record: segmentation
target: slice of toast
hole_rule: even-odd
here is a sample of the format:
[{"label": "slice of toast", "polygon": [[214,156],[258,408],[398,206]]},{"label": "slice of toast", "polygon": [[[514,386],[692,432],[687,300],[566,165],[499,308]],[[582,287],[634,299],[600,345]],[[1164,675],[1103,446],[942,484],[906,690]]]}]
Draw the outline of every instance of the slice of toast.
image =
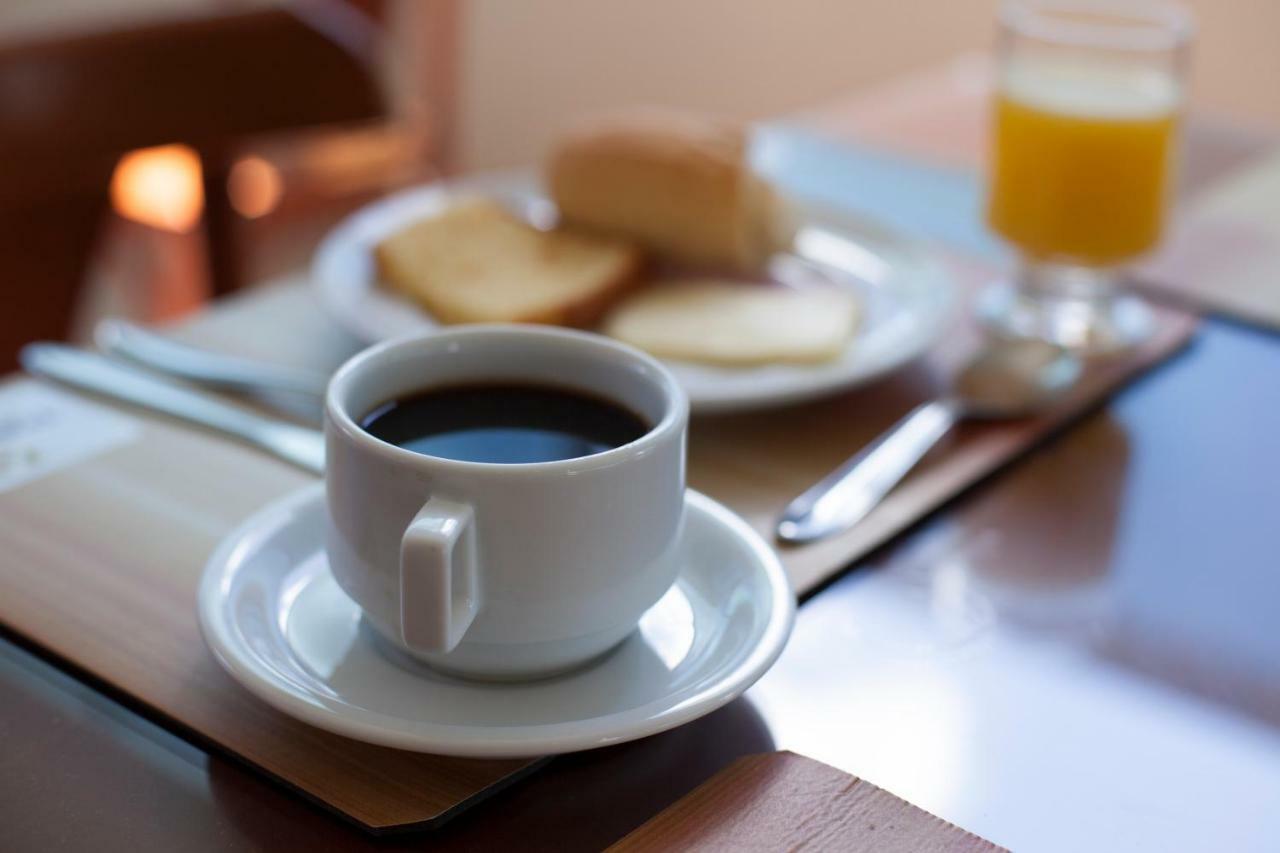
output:
[{"label": "slice of toast", "polygon": [[626,242],[559,230],[543,231],[531,226],[494,200],[476,198],[461,201],[439,214],[422,220],[383,240],[374,250],[380,277],[389,287],[411,299],[443,323],[490,322],[533,322],[580,326],[594,323],[636,279],[642,260],[639,250]]},{"label": "slice of toast", "polygon": [[833,287],[794,288],[707,279],[673,281],[638,292],[621,303],[605,318],[604,332],[659,357],[728,366],[753,366],[771,363],[822,363],[842,355],[857,326],[859,305],[852,293]]}]

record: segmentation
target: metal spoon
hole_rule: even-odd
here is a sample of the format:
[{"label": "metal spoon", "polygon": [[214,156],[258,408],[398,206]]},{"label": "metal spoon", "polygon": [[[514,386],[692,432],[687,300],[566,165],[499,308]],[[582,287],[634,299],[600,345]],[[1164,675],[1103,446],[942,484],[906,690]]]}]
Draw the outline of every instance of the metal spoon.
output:
[{"label": "metal spoon", "polygon": [[1063,348],[1033,340],[1001,342],[983,351],[959,373],[949,395],[919,406],[879,438],[788,504],[775,530],[779,540],[794,543],[812,542],[843,531],[862,520],[954,425],[963,419],[1008,419],[1029,416],[1055,401],[1077,381],[1083,367],[1079,358]]}]

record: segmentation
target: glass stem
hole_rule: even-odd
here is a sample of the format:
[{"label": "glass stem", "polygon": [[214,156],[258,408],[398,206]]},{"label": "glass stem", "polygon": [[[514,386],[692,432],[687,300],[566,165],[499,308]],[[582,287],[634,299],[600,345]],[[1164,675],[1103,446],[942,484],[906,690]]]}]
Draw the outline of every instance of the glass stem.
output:
[{"label": "glass stem", "polygon": [[1120,267],[1094,267],[1024,258],[1013,280],[989,291],[980,299],[977,308],[980,318],[996,334],[1007,337],[1040,339],[1088,353],[1112,352],[1134,346],[1149,336],[1152,330],[1152,314],[1141,301],[1119,290]]},{"label": "glass stem", "polygon": [[1074,304],[1080,310],[1104,312],[1116,294],[1119,271],[1115,266],[1101,268],[1028,259],[1024,259],[1018,272],[1017,285],[1026,297],[1041,303],[1059,303],[1065,308]]}]

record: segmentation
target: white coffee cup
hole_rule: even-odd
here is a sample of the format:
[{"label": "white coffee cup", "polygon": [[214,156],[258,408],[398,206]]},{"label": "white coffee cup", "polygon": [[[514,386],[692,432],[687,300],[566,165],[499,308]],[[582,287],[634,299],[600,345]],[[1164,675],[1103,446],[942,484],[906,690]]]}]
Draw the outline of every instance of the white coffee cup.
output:
[{"label": "white coffee cup", "polygon": [[[377,345],[353,357],[337,371],[328,388],[325,410],[329,563],[336,581],[361,608],[368,623],[389,642],[429,665],[455,674],[494,679],[537,677],[573,668],[612,649],[634,629],[641,615],[673,585],[684,506],[687,399],[670,372],[651,357],[606,337],[563,329],[511,325],[463,327]],[[629,444],[575,459],[521,464],[481,463],[432,457],[387,443],[364,430],[359,423],[381,404],[434,387],[493,381],[541,383],[586,392],[622,405],[652,425],[646,434]]]}]

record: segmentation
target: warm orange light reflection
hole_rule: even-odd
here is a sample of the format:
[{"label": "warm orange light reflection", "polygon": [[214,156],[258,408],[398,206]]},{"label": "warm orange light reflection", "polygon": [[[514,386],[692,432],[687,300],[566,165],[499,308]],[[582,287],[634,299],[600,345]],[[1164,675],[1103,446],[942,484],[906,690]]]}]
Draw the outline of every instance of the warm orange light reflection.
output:
[{"label": "warm orange light reflection", "polygon": [[203,206],[202,174],[199,155],[187,145],[174,144],[137,150],[124,155],[117,164],[111,181],[110,194],[114,209],[123,216],[154,227],[177,232],[189,232],[199,222]]},{"label": "warm orange light reflection", "polygon": [[232,206],[242,215],[250,219],[264,216],[276,208],[283,194],[283,182],[279,169],[267,160],[257,155],[249,155],[238,160],[233,164],[228,181],[228,193]]}]

